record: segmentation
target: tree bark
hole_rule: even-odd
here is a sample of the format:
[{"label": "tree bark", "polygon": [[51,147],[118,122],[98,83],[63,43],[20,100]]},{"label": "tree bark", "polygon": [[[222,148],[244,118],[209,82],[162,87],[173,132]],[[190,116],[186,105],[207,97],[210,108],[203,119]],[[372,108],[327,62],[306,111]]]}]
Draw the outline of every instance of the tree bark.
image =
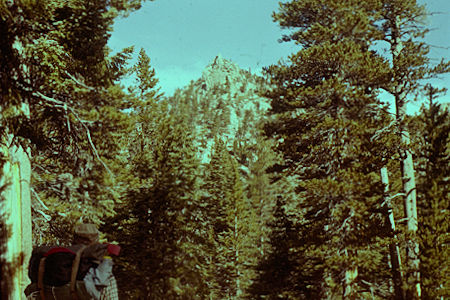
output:
[{"label": "tree bark", "polygon": [[394,84],[393,95],[395,99],[396,111],[396,117],[398,124],[398,131],[404,147],[401,154],[402,185],[404,194],[404,204],[405,216],[407,220],[407,237],[406,241],[407,261],[406,281],[407,285],[406,295],[407,299],[420,299],[421,295],[419,263],[419,244],[417,238],[418,224],[416,198],[416,191],[415,174],[412,155],[410,148],[410,136],[404,125],[404,121],[406,117],[406,84],[399,71],[400,67],[400,55],[403,49],[403,45],[401,39],[399,23],[399,16],[394,16],[390,23],[392,36],[390,41],[394,73]]},{"label": "tree bark", "polygon": [[[401,262],[401,258],[400,254],[399,247],[396,242],[389,243],[389,249],[392,272],[394,287],[394,298],[397,300],[404,300],[403,283],[403,278]],[[384,204],[386,207],[387,214],[386,215],[386,221],[389,225],[391,232],[391,237],[395,242],[397,239],[395,221],[389,188],[389,180],[387,168],[383,167],[380,171],[381,175],[381,180],[385,188],[384,192]]]},{"label": "tree bark", "polygon": [[[356,279],[358,276],[358,267],[356,266],[350,266],[345,272],[344,292],[343,299],[346,299],[353,300],[357,299],[357,284]],[[347,249],[345,249],[345,254],[348,260],[349,257]]]},{"label": "tree bark", "polygon": [[[1,271],[9,283],[8,291],[1,291],[9,293],[6,299],[22,299],[24,295],[24,291],[26,287],[30,282],[28,275],[28,263],[31,256],[32,248],[31,202],[30,189],[30,180],[31,172],[30,161],[27,152],[22,147],[14,145],[8,140],[1,142],[0,148],[0,152],[6,159],[0,171],[0,186],[4,187],[0,194],[3,199],[0,209],[6,215],[1,215],[2,220],[6,236],[4,253],[0,253],[1,260],[6,263]],[[3,269],[7,267],[10,269]]]}]

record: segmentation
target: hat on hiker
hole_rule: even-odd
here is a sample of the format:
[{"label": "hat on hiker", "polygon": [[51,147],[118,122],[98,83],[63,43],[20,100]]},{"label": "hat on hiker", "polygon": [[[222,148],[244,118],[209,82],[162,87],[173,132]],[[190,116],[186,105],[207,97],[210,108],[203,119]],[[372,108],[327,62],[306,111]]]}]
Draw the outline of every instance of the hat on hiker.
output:
[{"label": "hat on hiker", "polygon": [[74,231],[74,242],[77,243],[86,244],[90,244],[95,243],[99,241],[99,232],[96,225],[95,224],[83,223],[84,224],[79,224],[75,226]]}]

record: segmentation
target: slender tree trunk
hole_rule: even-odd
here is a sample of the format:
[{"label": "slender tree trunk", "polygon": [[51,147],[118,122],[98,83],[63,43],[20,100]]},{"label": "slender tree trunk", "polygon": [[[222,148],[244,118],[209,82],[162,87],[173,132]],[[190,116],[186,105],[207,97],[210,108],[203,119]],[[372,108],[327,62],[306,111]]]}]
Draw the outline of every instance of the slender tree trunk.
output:
[{"label": "slender tree trunk", "polygon": [[400,63],[399,58],[403,49],[403,45],[401,40],[399,24],[399,17],[395,16],[391,22],[391,30],[392,34],[391,41],[391,51],[393,59],[394,79],[394,89],[393,94],[395,99],[396,111],[396,116],[399,126],[398,131],[401,136],[401,140],[405,148],[401,154],[402,183],[404,195],[404,208],[407,221],[407,240],[406,244],[407,258],[407,270],[406,274],[407,290],[407,299],[420,299],[421,295],[419,263],[419,244],[417,238],[418,224],[416,198],[416,191],[415,174],[412,155],[410,148],[410,136],[404,125],[404,121],[406,116],[406,84],[399,73]]},{"label": "slender tree trunk", "polygon": [[358,268],[355,266],[345,271],[345,284],[344,299],[347,299],[352,300],[357,299],[356,280],[356,279],[358,275]]},{"label": "slender tree trunk", "polygon": [[[398,300],[403,300],[404,298],[402,273],[401,268],[401,258],[399,249],[398,245],[393,241],[389,246],[390,259],[392,268],[392,274],[393,278],[395,299]],[[385,187],[384,201],[387,211],[386,220],[389,224],[391,232],[391,237],[394,239],[392,240],[397,241],[395,222],[393,210],[391,200],[389,188],[389,180],[387,168],[383,167],[380,172],[381,174],[381,180]]]},{"label": "slender tree trunk", "polygon": [[[408,285],[407,290],[407,299],[420,299],[421,293],[420,282],[419,259],[419,244],[417,238],[418,224],[416,200],[416,190],[414,172],[412,154],[408,149],[406,152],[406,156],[402,161],[402,170],[403,188],[405,195],[405,213],[407,220],[407,231],[408,235],[406,248],[407,252],[407,261],[408,267],[406,276]],[[409,142],[409,134],[405,139]]]},{"label": "slender tree trunk", "polygon": [[[357,299],[357,284],[356,279],[358,276],[358,267],[356,266],[351,266],[345,271],[344,288],[344,292],[343,299],[347,299],[352,300]],[[345,251],[346,258],[349,259],[348,251],[346,250]]]}]

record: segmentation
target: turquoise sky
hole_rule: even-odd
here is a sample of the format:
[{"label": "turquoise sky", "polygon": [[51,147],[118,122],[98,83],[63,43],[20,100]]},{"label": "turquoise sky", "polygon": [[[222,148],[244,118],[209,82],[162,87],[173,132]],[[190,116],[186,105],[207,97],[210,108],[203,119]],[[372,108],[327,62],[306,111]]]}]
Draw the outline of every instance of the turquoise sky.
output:
[{"label": "turquoise sky", "polygon": [[[128,17],[117,20],[109,44],[111,48],[115,51],[134,44],[136,49],[145,48],[151,59],[163,91],[169,96],[176,88],[185,86],[189,81],[199,78],[204,67],[218,54],[237,63],[243,69],[251,68],[252,72],[257,72],[264,66],[273,64],[299,49],[292,43],[278,43],[283,31],[272,20],[271,15],[278,7],[278,1],[270,0],[156,0],[152,2],[146,2],[141,9]],[[450,60],[450,0],[426,0],[419,3],[425,3],[430,12],[440,12],[429,17],[429,26],[431,30],[426,41],[433,46],[430,56],[437,61],[441,56]],[[437,85],[450,87],[450,75],[441,80],[433,81]],[[440,100],[449,103],[449,95]],[[412,103],[411,110],[419,105]]]}]

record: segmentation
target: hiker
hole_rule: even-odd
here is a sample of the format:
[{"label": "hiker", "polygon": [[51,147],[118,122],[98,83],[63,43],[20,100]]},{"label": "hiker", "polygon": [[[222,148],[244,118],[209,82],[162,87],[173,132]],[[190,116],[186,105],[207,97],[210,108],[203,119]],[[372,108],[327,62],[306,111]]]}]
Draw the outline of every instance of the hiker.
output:
[{"label": "hiker", "polygon": [[[113,262],[111,256],[105,255],[102,262],[95,268],[90,268],[88,272],[84,278],[84,282],[88,293],[96,299],[105,300],[118,300],[118,293],[117,284],[112,272]],[[94,224],[80,224],[75,227],[73,244],[75,245],[79,244],[88,246],[89,245],[94,245],[99,242],[99,232],[97,228]],[[114,254],[118,255],[120,253],[116,253],[110,248],[114,248],[114,245],[108,245],[107,250],[108,254]]]},{"label": "hiker", "polygon": [[113,263],[111,255],[118,255],[121,248],[117,245],[99,243],[99,232],[97,228],[94,224],[80,224],[75,227],[73,239],[73,245],[69,247],[53,247],[45,246],[35,249],[30,260],[29,275],[32,282],[27,288],[25,292],[29,299],[56,300],[62,299],[91,300],[114,300],[118,299],[117,284],[112,272]]}]

